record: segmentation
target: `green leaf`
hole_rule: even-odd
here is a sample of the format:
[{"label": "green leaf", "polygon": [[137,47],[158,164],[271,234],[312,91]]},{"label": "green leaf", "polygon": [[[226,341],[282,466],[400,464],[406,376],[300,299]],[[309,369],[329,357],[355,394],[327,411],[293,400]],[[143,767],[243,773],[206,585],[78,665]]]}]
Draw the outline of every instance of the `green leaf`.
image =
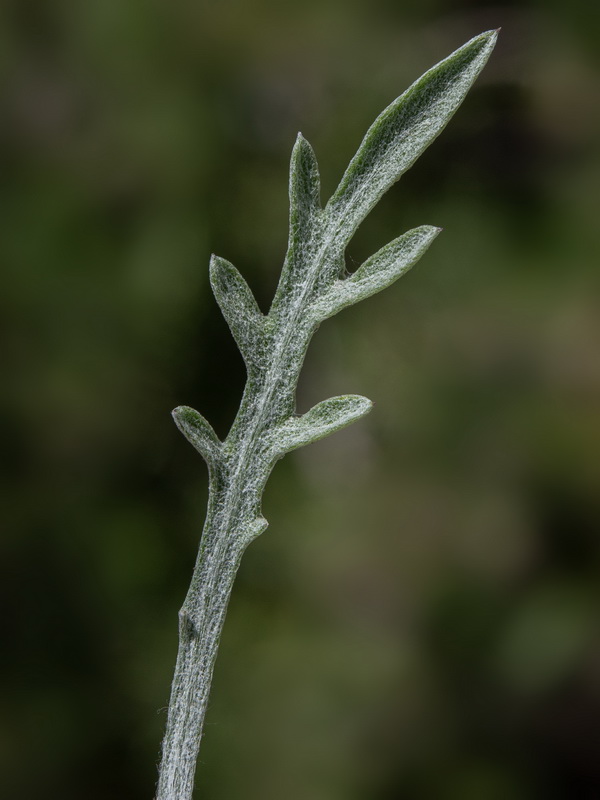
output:
[{"label": "green leaf", "polygon": [[178,428],[188,440],[201,454],[210,468],[215,467],[220,463],[221,455],[221,443],[209,422],[198,412],[191,407],[181,406],[173,410],[172,415]]},{"label": "green leaf", "polygon": [[311,310],[317,320],[321,321],[333,315],[342,309],[374,294],[387,287],[403,275],[417,262],[440,232],[440,228],[429,226],[422,226],[406,233],[382,248],[362,265],[350,276],[343,280],[338,280],[314,305]]},{"label": "green leaf", "polygon": [[311,145],[299,132],[291,155],[289,191],[290,203],[290,222],[291,238],[297,238],[305,226],[310,223],[314,214],[320,210],[320,180],[317,160]]},{"label": "green leaf", "polygon": [[427,72],[387,108],[382,113],[368,130],[356,154],[350,163],[337,190],[325,209],[338,220],[338,235],[345,246],[358,226],[380,198],[416,160],[428,145],[438,136],[462,102],[467,92],[488,60],[497,39],[497,31],[489,31],[475,37]]},{"label": "green leaf", "polygon": [[302,416],[290,418],[272,431],[272,450],[278,457],[299,447],[320,439],[344,427],[367,414],[372,409],[372,402],[367,398],[357,395],[345,395],[328,399],[319,403]]},{"label": "green leaf", "polygon": [[303,288],[305,271],[310,267],[321,237],[320,220],[321,215],[320,196],[320,182],[318,164],[312,147],[299,132],[291,155],[289,189],[290,215],[288,248],[277,291],[273,303],[274,311],[282,303],[289,305]]},{"label": "green leaf", "polygon": [[224,317],[228,324],[248,368],[260,365],[264,362],[264,347],[265,319],[246,281],[235,267],[225,259],[212,255],[210,266],[210,278],[213,291]]}]

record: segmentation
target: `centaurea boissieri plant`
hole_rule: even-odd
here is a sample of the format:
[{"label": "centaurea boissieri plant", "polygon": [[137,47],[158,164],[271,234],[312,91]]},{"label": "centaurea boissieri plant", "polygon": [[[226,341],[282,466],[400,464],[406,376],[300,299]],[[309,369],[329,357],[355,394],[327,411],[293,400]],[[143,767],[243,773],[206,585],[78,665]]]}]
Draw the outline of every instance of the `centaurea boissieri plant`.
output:
[{"label": "centaurea boissieri plant", "polygon": [[382,196],[444,128],[484,66],[496,42],[497,31],[489,31],[474,38],[422,76],[375,120],[349,165],[335,193],[325,207],[321,207],[318,165],[313,150],[300,133],[293,149],[289,181],[290,209],[289,244],[279,284],[269,313],[263,316],[244,278],[229,261],[213,256],[209,267],[212,289],[246,364],[247,380],[239,412],[225,440],[221,442],[206,419],[190,407],[179,407],[172,413],[180,430],[206,460],[209,472],[209,495],[207,513],[191,585],[179,615],[179,647],[168,712],[156,800],[191,800],[195,769],[218,644],[235,575],[246,546],[266,529],[268,523],[261,515],[261,496],[273,466],[285,453],[328,435],[367,414],[372,403],[362,396],[349,395],[326,399],[301,416],[295,414],[295,392],[301,368],[311,337],[324,319],[390,285],[416,262],[440,232],[437,227],[423,226],[409,231],[382,248],[352,274],[346,275],[344,251],[361,222]]}]

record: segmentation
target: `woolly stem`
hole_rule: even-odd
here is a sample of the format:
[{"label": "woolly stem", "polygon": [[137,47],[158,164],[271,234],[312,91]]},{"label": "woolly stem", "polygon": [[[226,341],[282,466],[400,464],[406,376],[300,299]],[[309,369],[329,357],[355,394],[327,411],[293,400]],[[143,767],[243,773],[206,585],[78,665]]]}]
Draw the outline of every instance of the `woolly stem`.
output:
[{"label": "woolly stem", "polygon": [[209,516],[205,525],[201,547],[188,594],[179,614],[179,648],[171,692],[166,730],[162,748],[162,758],[156,800],[191,800],[197,759],[219,642],[234,581],[245,544],[239,536],[232,536],[219,525],[219,513]]}]

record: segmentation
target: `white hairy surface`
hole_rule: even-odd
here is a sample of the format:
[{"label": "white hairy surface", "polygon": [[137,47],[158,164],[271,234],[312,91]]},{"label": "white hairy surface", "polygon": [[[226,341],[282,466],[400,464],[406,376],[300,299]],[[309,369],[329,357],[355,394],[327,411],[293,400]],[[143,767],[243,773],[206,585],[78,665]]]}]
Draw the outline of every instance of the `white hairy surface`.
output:
[{"label": "white hairy surface", "polygon": [[497,33],[491,30],[476,37],[426,73],[384,111],[371,126],[329,203],[321,208],[318,165],[311,147],[300,134],[293,149],[290,174],[290,217],[289,246],[275,298],[268,314],[263,316],[245,280],[231,263],[213,255],[209,272],[214,293],[246,364],[248,377],[240,409],[227,438],[221,443],[206,419],[189,407],[178,407],[173,413],[177,426],[207,461],[209,472],[209,499],[206,519],[191,585],[179,616],[180,644],[171,695],[156,800],[191,800],[195,769],[218,644],[234,579],[244,548],[268,526],[261,513],[261,494],[275,462],[287,452],[332,433],[368,413],[372,403],[366,398],[350,395],[324,400],[302,416],[295,415],[296,385],[310,339],[320,323],[338,311],[385,288],[407,271],[423,254],[440,230],[426,225],[400,236],[366,261],[353,275],[342,279],[345,249],[358,226],[388,188],[404,173],[445,126],[485,64],[495,44]]}]

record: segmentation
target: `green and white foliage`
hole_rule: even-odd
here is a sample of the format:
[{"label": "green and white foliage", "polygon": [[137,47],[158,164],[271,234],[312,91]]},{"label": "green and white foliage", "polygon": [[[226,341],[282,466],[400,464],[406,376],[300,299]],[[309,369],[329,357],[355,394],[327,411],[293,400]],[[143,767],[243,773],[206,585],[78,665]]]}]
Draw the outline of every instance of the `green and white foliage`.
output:
[{"label": "green and white foliage", "polygon": [[213,292],[244,359],[248,376],[240,409],[226,439],[221,443],[206,418],[191,408],[179,407],[172,413],[180,430],[206,460],[209,470],[209,498],[207,515],[192,583],[180,613],[180,644],[168,715],[156,800],[189,800],[192,795],[195,767],[218,643],[235,574],[245,547],[268,527],[260,509],[264,486],[275,462],[287,452],[328,435],[367,414],[372,404],[367,398],[350,395],[325,400],[300,417],[295,412],[295,391],[309,341],[321,322],[343,309],[389,286],[417,262],[441,230],[431,226],[417,227],[386,245],[349,276],[345,274],[344,252],[358,226],[380,199],[445,127],[485,64],[495,44],[497,31],[489,31],[476,37],[427,72],[385,110],[370,127],[330,201],[322,207],[317,159],[309,143],[299,134],[292,153],[289,185],[290,205],[289,243],[279,283],[269,314],[262,314],[246,281],[232,264],[216,255],[211,258],[210,277]]}]

